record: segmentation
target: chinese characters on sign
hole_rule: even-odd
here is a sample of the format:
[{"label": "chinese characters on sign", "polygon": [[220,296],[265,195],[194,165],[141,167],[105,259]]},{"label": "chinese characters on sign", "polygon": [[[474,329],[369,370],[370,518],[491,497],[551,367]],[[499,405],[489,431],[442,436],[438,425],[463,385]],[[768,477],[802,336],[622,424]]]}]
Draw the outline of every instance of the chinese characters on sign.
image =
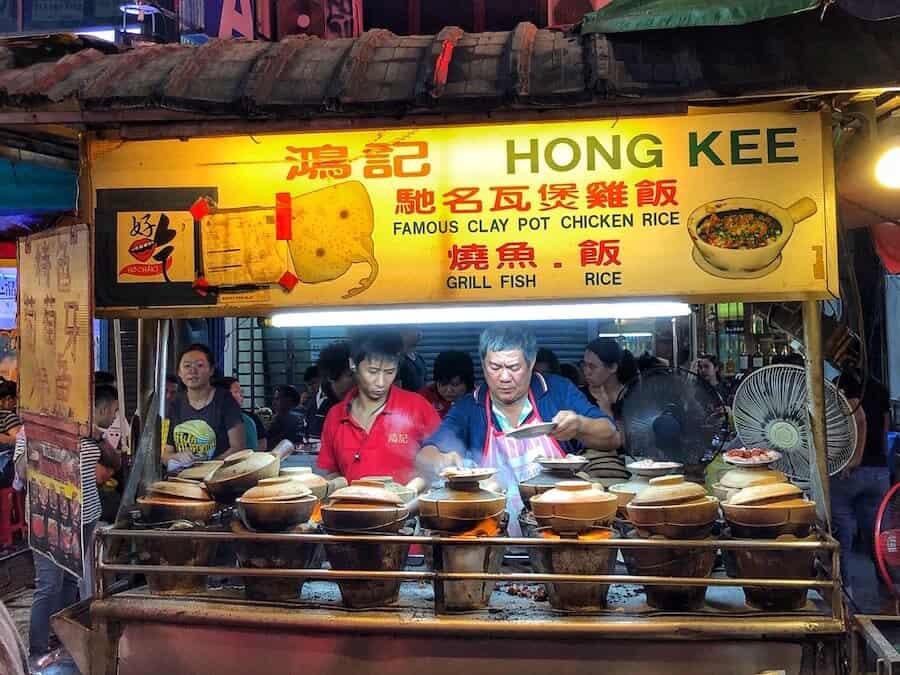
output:
[{"label": "chinese characters on sign", "polygon": [[20,378],[20,407],[23,412],[56,418],[78,425],[89,425],[91,417],[90,386],[92,369],[91,292],[90,275],[91,266],[89,233],[86,226],[76,226],[19,240],[19,276],[21,303],[20,341],[23,346],[18,355]]}]

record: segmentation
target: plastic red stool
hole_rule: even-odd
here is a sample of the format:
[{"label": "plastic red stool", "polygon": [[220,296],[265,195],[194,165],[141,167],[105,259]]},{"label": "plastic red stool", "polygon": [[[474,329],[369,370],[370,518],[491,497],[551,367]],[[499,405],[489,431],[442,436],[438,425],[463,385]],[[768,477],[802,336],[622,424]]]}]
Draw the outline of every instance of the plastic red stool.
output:
[{"label": "plastic red stool", "polygon": [[0,546],[7,547],[12,545],[15,535],[20,534],[23,540],[27,540],[27,525],[25,511],[25,492],[16,490],[12,488],[1,488],[0,493]]}]

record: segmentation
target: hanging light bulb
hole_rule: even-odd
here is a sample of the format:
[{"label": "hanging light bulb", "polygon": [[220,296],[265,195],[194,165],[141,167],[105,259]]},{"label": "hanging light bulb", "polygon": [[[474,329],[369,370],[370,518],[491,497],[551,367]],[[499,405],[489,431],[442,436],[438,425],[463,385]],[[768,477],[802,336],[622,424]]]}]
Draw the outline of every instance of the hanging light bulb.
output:
[{"label": "hanging light bulb", "polygon": [[883,151],[876,162],[875,171],[875,176],[878,183],[884,187],[892,189],[900,189],[900,145],[896,145]]}]

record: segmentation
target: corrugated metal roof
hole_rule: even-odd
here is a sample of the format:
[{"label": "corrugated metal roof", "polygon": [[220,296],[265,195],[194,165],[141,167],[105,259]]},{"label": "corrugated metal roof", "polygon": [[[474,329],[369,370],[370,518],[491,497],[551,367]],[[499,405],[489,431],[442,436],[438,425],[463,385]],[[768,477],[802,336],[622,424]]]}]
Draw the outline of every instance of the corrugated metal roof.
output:
[{"label": "corrugated metal roof", "polygon": [[[900,87],[900,20],[866,23],[833,11],[821,22],[814,12],[736,27],[667,30],[619,35],[586,35],[542,29],[524,22],[511,31],[470,34],[451,26],[435,36],[398,36],[384,30],[370,30],[357,39],[324,40],[303,35],[275,43],[215,39],[203,46],[151,45],[112,55],[91,48],[74,49],[57,60],[18,65],[15,45],[2,45],[7,52],[0,62],[0,112],[58,110],[122,112],[164,110],[234,118],[293,119],[342,115],[400,115],[414,113],[499,110],[513,108],[593,106],[806,94]],[[129,121],[126,113],[116,119]]]}]

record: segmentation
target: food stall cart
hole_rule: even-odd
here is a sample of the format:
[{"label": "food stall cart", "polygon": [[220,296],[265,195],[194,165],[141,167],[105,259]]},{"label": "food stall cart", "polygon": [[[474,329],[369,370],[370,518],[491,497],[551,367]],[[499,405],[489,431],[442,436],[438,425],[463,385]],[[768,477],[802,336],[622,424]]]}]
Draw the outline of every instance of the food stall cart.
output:
[{"label": "food stall cart", "polygon": [[[521,318],[590,316],[615,299],[676,300],[775,299],[804,301],[813,440],[822,448],[822,364],[817,301],[837,295],[834,200],[828,118],[819,112],[747,112],[725,109],[702,115],[426,127],[422,126],[128,141],[88,137],[83,144],[85,213],[94,213],[97,314],[109,318],[139,318],[156,330],[158,348],[142,357],[156,372],[155,391],[164,391],[168,318],[263,315],[282,325],[443,321],[484,312],[496,322]],[[537,573],[509,567],[465,573],[434,564],[428,570],[321,569],[316,565],[234,567],[210,561],[173,564],[127,556],[127,552],[169,545],[205,546],[214,542],[305,547],[346,543],[419,544],[435,562],[446,548],[570,547],[566,540],[493,537],[464,540],[445,536],[236,533],[226,528],[182,532],[131,527],[126,517],[96,538],[98,593],[79,623],[74,610],[57,622],[62,636],[91,673],[244,672],[251,661],[259,672],[340,671],[449,673],[466,667],[506,674],[548,666],[577,674],[627,663],[646,672],[669,672],[676,661],[700,672],[819,672],[840,663],[845,625],[835,541],[828,535],[827,482],[823,454],[818,453],[813,492],[820,514],[819,534],[811,541],[629,540],[617,538],[581,544],[600,549],[666,548],[717,551],[816,551],[821,564],[814,579],[768,578],[756,582],[772,589],[811,588],[808,601],[798,610],[775,612],[749,608],[741,591],[753,578],[672,578],[646,575]],[[481,610],[456,613],[448,610],[446,584],[492,582],[612,584],[607,609],[570,613],[555,611],[532,599],[495,592]],[[303,595],[290,601],[249,601],[239,586],[172,592],[182,578],[304,579]],[[125,504],[158,476],[159,404],[150,406]],[[375,584],[404,579],[396,604],[366,609],[344,609],[335,582],[363,579]],[[701,608],[682,612],[650,609],[639,587],[709,587]],[[131,582],[136,575],[174,579],[168,594]],[[749,215],[751,233],[729,230],[728,217]],[[730,235],[759,238],[744,248],[721,240]]]},{"label": "food stall cart", "polygon": [[[700,110],[672,102],[644,108],[603,105],[584,59],[602,60],[605,37],[576,39],[523,24],[514,33],[466,36],[451,28],[438,37],[397,38],[376,30],[355,41],[211,44],[191,54],[155,48],[109,60],[115,74],[141,66],[129,88],[158,87],[168,109],[157,114],[53,111],[53,120],[89,124],[81,139],[80,211],[92,222],[96,316],[141,320],[142,432],[120,522],[96,537],[98,591],[91,605],[72,608],[58,618],[57,631],[87,673],[299,671],[434,672],[533,672],[546,667],[573,673],[629,667],[648,673],[672,672],[674,663],[701,673],[832,672],[841,661],[846,628],[835,542],[829,533],[819,301],[838,296],[835,204],[830,111],[802,102]],[[819,531],[812,541],[598,539],[577,546],[603,549],[817,552],[816,578],[667,577],[626,574],[620,565],[607,575],[523,572],[521,550],[571,547],[569,540],[533,538],[372,535],[371,543],[422,546],[431,566],[390,571],[322,569],[318,564],[275,565],[159,564],[127,555],[165,545],[249,544],[293,547],[371,542],[368,535],[238,533],[220,528],[183,532],[138,528],[126,518],[130,505],[159,475],[159,403],[171,318],[265,316],[278,325],[332,325],[594,317],[621,300],[692,301],[802,301],[812,435],[813,496],[818,507]],[[478,582],[611,584],[606,609],[564,613],[528,598],[495,591],[481,610],[448,612],[445,584]],[[496,87],[535,105],[488,106],[490,111],[428,110],[421,97],[467,99],[480,62],[484,71],[508,73]],[[309,98],[276,121],[213,119],[219,99],[282,105],[292,86]],[[335,581],[364,580],[374,585],[403,579],[396,604],[366,609],[345,609]],[[439,563],[446,547],[512,548],[508,566],[487,572],[456,572]],[[639,586],[709,587],[699,609],[654,611]],[[778,612],[749,608],[740,588],[811,589],[801,609]],[[414,112],[395,116],[348,113],[353,105],[374,105],[365,74],[381,83],[428,83],[411,91],[383,91],[374,103],[415,102]],[[302,595],[289,601],[262,601],[245,598],[247,579],[305,579]],[[211,583],[209,590],[160,594],[141,584],[142,577],[173,580],[239,577],[245,585]],[[108,77],[72,88],[88,98],[126,100]],[[238,85],[201,92],[195,76],[219,65]],[[730,249],[728,218],[748,218],[748,245]],[[379,54],[396,47],[399,71],[389,76]],[[179,106],[202,99],[210,114],[179,112]],[[321,65],[293,72],[293,63]],[[97,62],[87,80],[108,66]],[[340,113],[327,100],[347,103]],[[145,66],[169,58],[160,69]]]}]

